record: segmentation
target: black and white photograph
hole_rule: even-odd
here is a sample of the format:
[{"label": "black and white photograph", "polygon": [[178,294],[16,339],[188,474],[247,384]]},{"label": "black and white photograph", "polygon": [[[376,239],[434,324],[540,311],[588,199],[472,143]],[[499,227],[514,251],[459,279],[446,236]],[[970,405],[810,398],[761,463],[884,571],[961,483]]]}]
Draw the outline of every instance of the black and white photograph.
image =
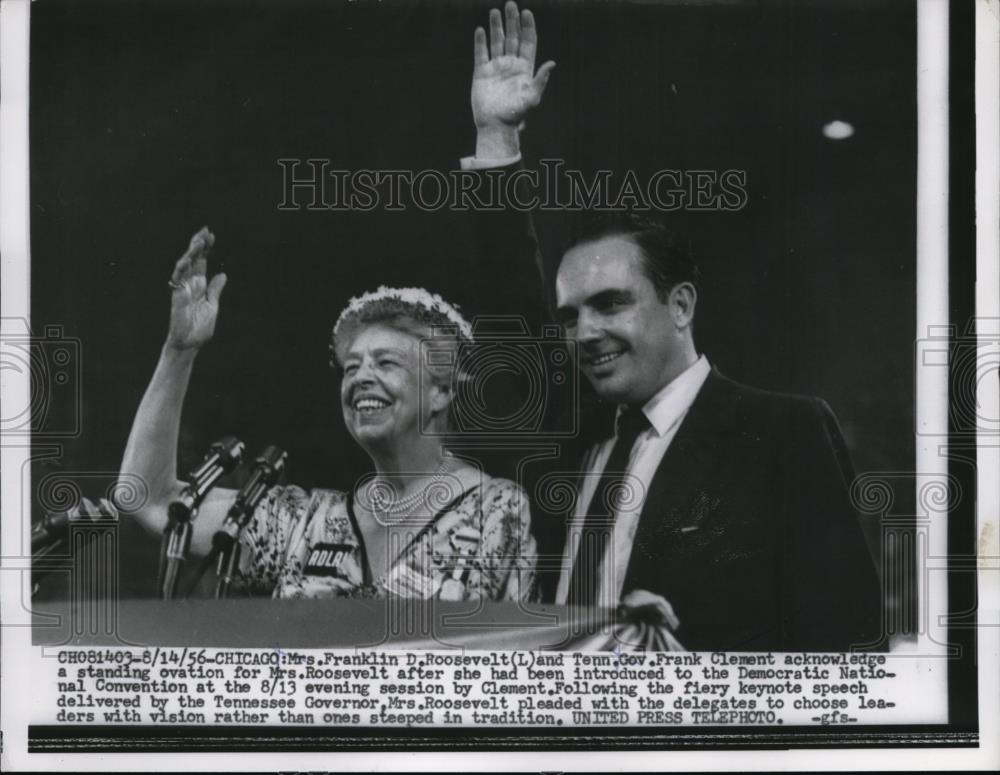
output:
[{"label": "black and white photograph", "polygon": [[[169,753],[287,753],[286,763],[323,752],[322,768],[392,768],[395,756],[497,751],[530,768],[629,767],[625,751],[665,752],[635,767],[678,768],[671,755],[718,755],[717,768],[815,767],[816,750],[843,769],[927,767],[931,748],[948,750],[937,766],[985,766],[998,755],[995,731],[999,560],[995,480],[1000,322],[997,287],[997,3],[892,0],[244,1],[6,0],[3,5],[3,747],[5,760],[28,771],[59,760],[112,768],[171,769]],[[405,767],[460,766],[424,757]]]}]

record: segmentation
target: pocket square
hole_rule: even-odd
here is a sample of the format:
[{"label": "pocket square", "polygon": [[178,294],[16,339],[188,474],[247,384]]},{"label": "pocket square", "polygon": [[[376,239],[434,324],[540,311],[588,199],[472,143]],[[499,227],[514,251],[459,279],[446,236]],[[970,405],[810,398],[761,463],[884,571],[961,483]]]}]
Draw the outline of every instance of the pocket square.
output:
[{"label": "pocket square", "polygon": [[697,495],[688,512],[688,518],[685,520],[686,524],[681,527],[681,532],[688,532],[699,529],[705,521],[711,517],[718,509],[721,503],[721,498],[713,496],[703,491]]}]

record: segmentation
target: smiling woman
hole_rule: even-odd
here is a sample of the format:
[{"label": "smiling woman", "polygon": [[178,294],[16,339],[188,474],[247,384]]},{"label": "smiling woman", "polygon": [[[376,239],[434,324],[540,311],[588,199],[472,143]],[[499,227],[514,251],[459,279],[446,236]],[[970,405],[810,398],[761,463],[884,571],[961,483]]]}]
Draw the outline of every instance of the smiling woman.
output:
[{"label": "smiling woman", "polygon": [[[394,402],[390,397],[375,390],[366,389],[368,372],[380,374],[391,383],[410,377],[417,378],[417,384],[402,388],[404,396],[419,395],[427,403],[426,412],[410,412],[409,421],[421,423],[421,431],[432,436],[445,434],[451,426],[454,414],[455,386],[461,377],[458,371],[459,344],[472,345],[472,328],[453,305],[421,288],[382,288],[352,299],[339,317],[334,327],[331,349],[334,359],[331,365],[339,365],[343,370],[342,395],[345,423],[357,441],[362,427],[381,428]],[[420,374],[428,380],[426,386],[420,383]],[[420,409],[404,403],[403,409]]]},{"label": "smiling woman", "polygon": [[[246,547],[241,577],[246,592],[284,597],[391,596],[405,598],[460,600],[468,599],[523,600],[532,595],[536,557],[527,497],[515,482],[493,477],[444,449],[458,374],[458,347],[472,342],[471,328],[455,307],[421,288],[384,288],[351,300],[335,325],[331,349],[342,372],[341,401],[346,428],[373,463],[374,473],[346,490],[315,489],[310,493],[295,485],[271,487],[239,539]],[[225,274],[207,280],[207,259],[215,238],[207,228],[196,234],[171,277],[172,305],[169,331],[156,372],[137,413],[123,462],[122,475],[140,475],[149,483],[150,501],[135,515],[147,528],[159,532],[167,522],[167,506],[183,488],[176,475],[176,450],[181,409],[196,352],[213,336]],[[208,493],[192,526],[191,551],[206,555],[236,493],[217,487]]]}]

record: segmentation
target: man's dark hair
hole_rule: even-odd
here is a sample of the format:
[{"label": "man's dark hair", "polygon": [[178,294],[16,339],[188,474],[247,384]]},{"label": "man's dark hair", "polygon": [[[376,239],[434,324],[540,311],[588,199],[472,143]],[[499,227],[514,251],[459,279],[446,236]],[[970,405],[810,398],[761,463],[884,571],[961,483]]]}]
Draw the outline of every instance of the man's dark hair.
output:
[{"label": "man's dark hair", "polygon": [[640,247],[643,257],[643,267],[647,276],[653,284],[660,299],[665,300],[673,287],[682,282],[690,282],[700,292],[701,278],[690,241],[654,218],[629,212],[613,213],[587,213],[576,224],[569,247],[610,237],[620,236],[630,239]]}]

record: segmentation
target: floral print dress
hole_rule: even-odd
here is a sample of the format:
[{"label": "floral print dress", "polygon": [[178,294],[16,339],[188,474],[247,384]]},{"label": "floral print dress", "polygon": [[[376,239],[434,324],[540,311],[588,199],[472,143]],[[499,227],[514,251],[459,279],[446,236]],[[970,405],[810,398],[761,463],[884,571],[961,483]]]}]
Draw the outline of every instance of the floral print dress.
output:
[{"label": "floral print dress", "polygon": [[390,535],[388,572],[375,576],[369,566],[364,541],[354,513],[351,494],[340,491],[317,489],[310,492],[293,485],[272,487],[256,509],[240,540],[243,545],[243,580],[250,594],[271,594],[277,598],[310,598],[360,596],[461,600],[482,598],[494,600],[527,600],[533,595],[537,552],[530,530],[530,514],[526,493],[511,480],[484,476],[433,515],[405,523]]}]

